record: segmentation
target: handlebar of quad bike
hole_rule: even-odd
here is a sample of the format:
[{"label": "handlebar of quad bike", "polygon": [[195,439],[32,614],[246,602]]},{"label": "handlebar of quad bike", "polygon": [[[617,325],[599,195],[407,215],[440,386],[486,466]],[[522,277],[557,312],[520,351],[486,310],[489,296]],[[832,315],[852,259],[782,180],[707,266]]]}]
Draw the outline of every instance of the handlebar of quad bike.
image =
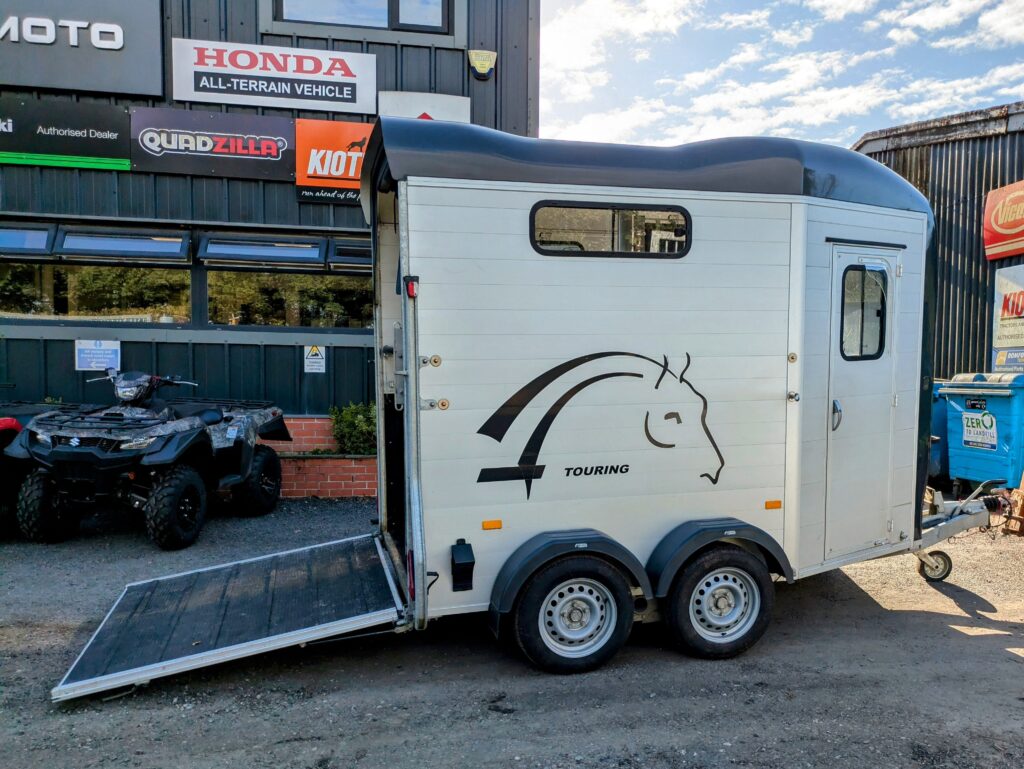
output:
[{"label": "handlebar of quad bike", "polygon": [[[171,386],[187,385],[189,386],[198,387],[200,383],[184,380],[176,375],[172,375],[163,377],[154,375],[150,378],[156,381],[157,387],[166,385]],[[87,383],[103,381],[113,381],[117,376],[119,372],[115,369],[106,369],[106,376],[86,380]]]}]

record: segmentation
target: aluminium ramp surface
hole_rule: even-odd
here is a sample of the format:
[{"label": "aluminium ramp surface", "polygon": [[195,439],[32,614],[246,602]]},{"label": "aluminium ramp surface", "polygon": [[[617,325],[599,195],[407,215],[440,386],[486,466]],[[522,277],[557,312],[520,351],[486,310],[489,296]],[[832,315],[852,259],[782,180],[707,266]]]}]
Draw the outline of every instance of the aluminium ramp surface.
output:
[{"label": "aluminium ramp surface", "polygon": [[128,585],[62,681],[50,693],[54,701],[70,699],[281,648],[397,621],[402,605],[387,557],[376,536],[366,535],[178,574]]}]

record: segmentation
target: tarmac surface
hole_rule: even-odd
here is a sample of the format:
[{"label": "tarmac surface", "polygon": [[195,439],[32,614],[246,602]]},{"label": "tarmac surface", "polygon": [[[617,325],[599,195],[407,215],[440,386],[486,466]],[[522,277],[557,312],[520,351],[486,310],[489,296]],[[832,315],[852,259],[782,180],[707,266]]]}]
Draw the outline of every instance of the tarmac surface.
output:
[{"label": "tarmac surface", "polygon": [[127,582],[366,532],[375,513],[372,501],[292,501],[262,519],[215,517],[194,547],[170,554],[154,549],[140,528],[115,518],[90,522],[80,538],[55,546],[0,541],[0,765],[9,768],[115,767],[346,769],[350,767],[779,767],[846,767],[995,768],[1024,766],[1024,538],[973,532],[942,546],[953,557],[954,570],[946,584],[929,584],[919,577],[912,556],[893,557],[778,586],[775,616],[767,635],[746,655],[723,663],[692,660],[669,649],[659,626],[636,627],[627,647],[605,668],[582,676],[560,677],[538,673],[493,641],[481,616],[439,620],[423,633],[380,635],[280,651],[154,682],[112,700],[98,696],[55,706],[48,696]]}]

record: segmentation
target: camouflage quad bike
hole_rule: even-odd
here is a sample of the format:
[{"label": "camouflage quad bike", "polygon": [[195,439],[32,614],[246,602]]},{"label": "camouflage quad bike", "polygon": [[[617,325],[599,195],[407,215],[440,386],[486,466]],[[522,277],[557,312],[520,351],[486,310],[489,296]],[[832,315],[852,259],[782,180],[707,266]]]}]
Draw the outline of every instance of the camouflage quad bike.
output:
[{"label": "camouflage quad bike", "polygon": [[111,369],[106,376],[91,381],[111,380],[119,404],[108,407],[83,407],[70,411],[49,411],[36,415],[5,450],[8,458],[31,465],[17,495],[16,516],[22,535],[35,542],[57,542],[76,533],[84,507],[103,498],[117,501],[143,513],[148,537],[162,549],[179,549],[194,543],[204,523],[211,494],[229,493],[239,513],[258,516],[269,512],[276,506],[281,487],[281,463],[274,449],[257,443],[257,438],[291,440],[280,409],[268,402],[203,399],[161,399],[158,394],[164,387],[198,386],[175,377],[158,377],[139,372],[118,373]]}]

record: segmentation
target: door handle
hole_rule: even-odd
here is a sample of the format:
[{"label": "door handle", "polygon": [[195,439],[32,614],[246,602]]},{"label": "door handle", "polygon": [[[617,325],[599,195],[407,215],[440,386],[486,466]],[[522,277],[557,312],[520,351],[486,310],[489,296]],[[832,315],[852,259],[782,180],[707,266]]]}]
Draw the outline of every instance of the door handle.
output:
[{"label": "door handle", "polygon": [[841,424],[843,417],[843,411],[840,403],[836,398],[832,402],[832,431],[836,431]]}]

